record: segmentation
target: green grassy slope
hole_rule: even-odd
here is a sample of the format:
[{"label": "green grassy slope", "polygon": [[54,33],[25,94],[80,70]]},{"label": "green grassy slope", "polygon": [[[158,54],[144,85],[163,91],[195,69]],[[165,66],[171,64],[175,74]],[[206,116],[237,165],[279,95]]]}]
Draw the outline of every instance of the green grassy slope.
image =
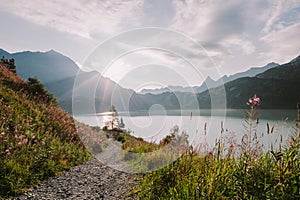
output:
[{"label": "green grassy slope", "polygon": [[22,193],[31,186],[48,177],[56,175],[65,170],[69,169],[73,166],[88,160],[91,156],[81,143],[73,118],[58,107],[56,102],[47,95],[32,92],[29,84],[16,75],[0,65],[0,161],[0,199],[6,197]]}]

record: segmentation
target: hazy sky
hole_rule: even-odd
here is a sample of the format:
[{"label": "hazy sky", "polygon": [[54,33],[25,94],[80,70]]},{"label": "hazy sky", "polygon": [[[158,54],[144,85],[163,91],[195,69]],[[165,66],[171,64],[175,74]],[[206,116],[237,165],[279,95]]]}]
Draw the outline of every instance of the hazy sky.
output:
[{"label": "hazy sky", "polygon": [[[147,40],[152,47],[148,49],[138,49],[140,44],[125,49],[132,51],[113,61],[114,70],[110,69],[105,71],[106,75],[119,82],[126,87],[141,88],[145,79],[157,86],[167,84],[182,84],[172,77],[167,80],[168,74],[188,74],[181,77],[189,85],[196,85],[201,83],[203,78],[208,74],[216,78],[225,74],[232,74],[249,68],[253,66],[262,66],[272,61],[280,63],[287,62],[300,54],[300,0],[253,0],[249,1],[235,0],[222,1],[214,0],[74,0],[54,0],[50,1],[38,0],[1,0],[0,11],[1,26],[0,40],[1,48],[11,52],[30,50],[31,51],[46,51],[53,49],[71,58],[82,66],[88,57],[91,62],[90,54],[102,48],[103,42],[126,31],[148,27],[154,27],[163,28],[177,32],[179,36],[170,37],[165,36],[155,40],[147,32],[133,31],[128,40],[132,42],[135,38]],[[201,74],[199,77],[194,76],[192,66],[183,67],[185,62],[182,55],[191,55],[186,57],[188,61],[192,60],[202,66],[214,64],[215,72]],[[184,35],[190,42],[182,42],[177,39]],[[203,54],[203,48],[209,57],[206,61],[202,58]],[[132,66],[123,71],[119,69],[123,66]],[[159,49],[151,48],[155,47],[159,45]],[[210,58],[213,62],[207,63]]]}]

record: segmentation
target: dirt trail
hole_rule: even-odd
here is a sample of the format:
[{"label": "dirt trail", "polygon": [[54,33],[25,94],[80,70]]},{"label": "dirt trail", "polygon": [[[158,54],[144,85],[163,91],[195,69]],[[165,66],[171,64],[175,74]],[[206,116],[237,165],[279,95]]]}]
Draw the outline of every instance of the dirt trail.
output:
[{"label": "dirt trail", "polygon": [[132,175],[124,172],[119,171],[102,164],[96,159],[92,159],[86,163],[75,167],[69,171],[66,172],[60,176],[51,178],[45,181],[41,184],[31,189],[31,191],[22,196],[13,198],[22,200],[29,199],[35,199],[39,200],[44,199],[78,199],[82,200],[86,199],[90,200],[97,199],[117,199],[115,200],[124,199],[133,199],[133,197],[129,197],[128,194],[129,190],[135,185],[137,181],[133,177]]}]

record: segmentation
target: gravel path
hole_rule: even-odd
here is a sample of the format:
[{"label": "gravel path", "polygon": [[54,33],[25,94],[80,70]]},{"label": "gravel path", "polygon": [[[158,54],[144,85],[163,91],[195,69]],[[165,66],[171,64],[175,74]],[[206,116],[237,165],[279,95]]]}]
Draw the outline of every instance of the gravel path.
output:
[{"label": "gravel path", "polygon": [[124,199],[134,199],[128,196],[129,189],[133,187],[136,183],[136,181],[132,175],[122,172],[116,170],[108,167],[102,164],[96,159],[92,159],[86,163],[75,167],[71,170],[58,177],[54,177],[31,189],[31,191],[22,196],[13,198],[23,200],[28,199],[34,199],[38,200],[43,199],[78,199],[83,200],[87,199],[91,200],[96,199],[117,199],[115,200]]},{"label": "gravel path", "polygon": [[122,156],[125,152],[122,148],[122,144],[112,139],[107,140],[109,141],[108,146],[100,153],[95,155],[95,157],[107,166],[109,166],[120,171],[131,173],[133,172],[132,167],[130,167],[130,165],[124,161],[123,162]]}]

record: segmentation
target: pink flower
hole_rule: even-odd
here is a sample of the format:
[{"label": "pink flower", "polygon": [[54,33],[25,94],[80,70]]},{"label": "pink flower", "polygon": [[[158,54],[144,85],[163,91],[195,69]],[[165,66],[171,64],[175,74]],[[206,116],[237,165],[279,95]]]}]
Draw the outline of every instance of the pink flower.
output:
[{"label": "pink flower", "polygon": [[21,135],[18,137],[21,141],[24,137],[25,138],[27,137],[24,135]]},{"label": "pink flower", "polygon": [[230,147],[232,148],[236,146],[237,145],[237,141],[235,140],[234,139],[231,143]]},{"label": "pink flower", "polygon": [[260,105],[261,101],[259,97],[257,97],[253,99],[253,102],[258,105]]},{"label": "pink flower", "polygon": [[255,105],[259,106],[261,103],[261,99],[255,95],[251,98],[250,97],[247,103],[247,105],[253,106],[257,106]]},{"label": "pink flower", "polygon": [[253,103],[252,97],[251,99],[250,97],[247,103],[247,105],[252,105]]},{"label": "pink flower", "polygon": [[25,145],[28,144],[28,139],[27,137],[24,141],[23,139],[23,142]]},{"label": "pink flower", "polygon": [[5,152],[6,155],[9,156],[11,155],[10,149],[6,149]]}]

